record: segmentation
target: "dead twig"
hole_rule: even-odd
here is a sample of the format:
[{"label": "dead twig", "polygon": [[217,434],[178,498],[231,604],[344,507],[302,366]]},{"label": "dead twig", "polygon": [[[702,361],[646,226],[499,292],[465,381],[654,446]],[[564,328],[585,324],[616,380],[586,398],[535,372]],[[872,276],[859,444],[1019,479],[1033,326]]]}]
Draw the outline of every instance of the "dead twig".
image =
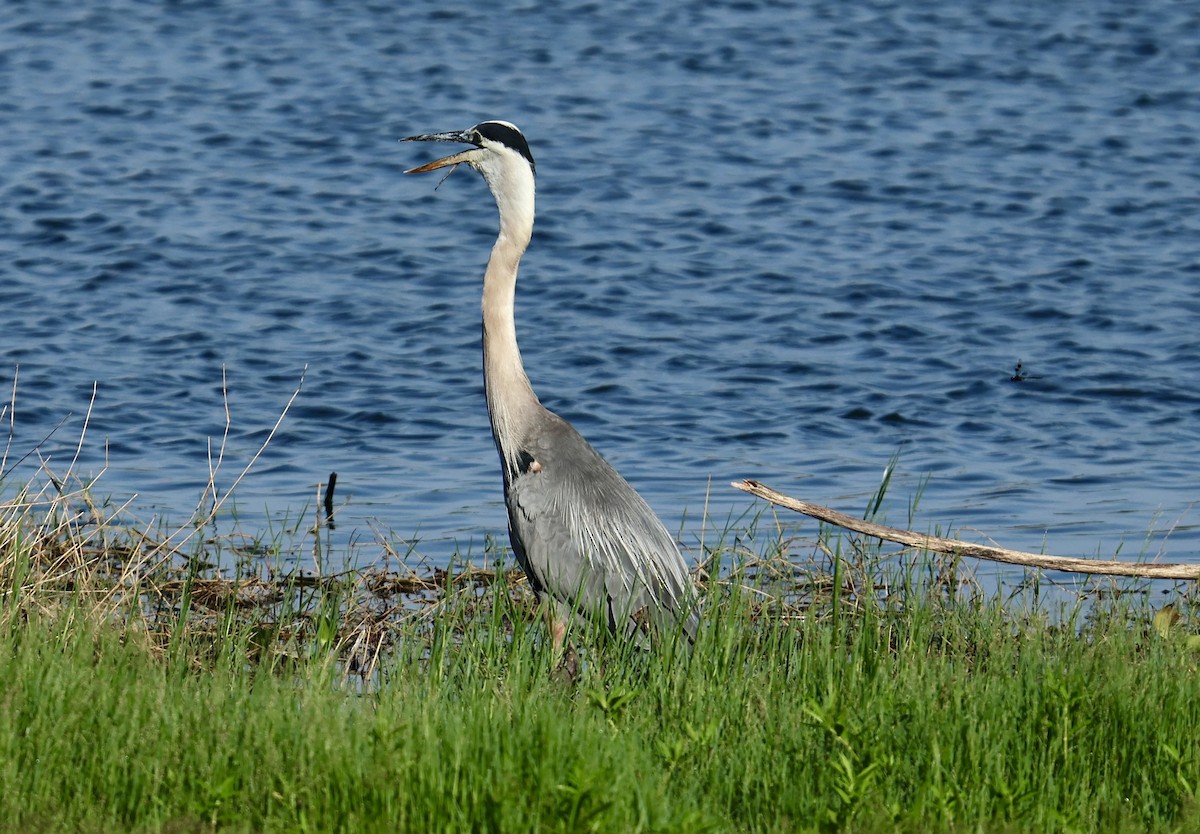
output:
[{"label": "dead twig", "polygon": [[753,480],[733,481],[732,486],[780,506],[846,529],[876,538],[926,550],[958,556],[964,556],[1041,569],[1094,574],[1160,579],[1193,580],[1200,579],[1200,565],[1178,564],[1157,564],[1085,559],[1036,554],[948,539],[885,526],[850,516],[831,509],[787,496]]}]

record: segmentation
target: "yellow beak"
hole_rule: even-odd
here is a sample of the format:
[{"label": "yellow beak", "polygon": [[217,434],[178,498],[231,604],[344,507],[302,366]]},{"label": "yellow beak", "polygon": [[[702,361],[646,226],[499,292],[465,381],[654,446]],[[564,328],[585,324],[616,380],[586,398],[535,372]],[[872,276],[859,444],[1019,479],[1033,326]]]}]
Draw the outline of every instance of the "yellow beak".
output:
[{"label": "yellow beak", "polygon": [[405,173],[412,174],[428,172],[449,166],[456,165],[470,161],[471,156],[477,149],[472,148],[425,164],[412,169],[406,170]]},{"label": "yellow beak", "polygon": [[[471,155],[479,150],[477,146],[466,150],[434,161],[409,170],[404,173],[422,173],[464,163],[469,163],[472,157]],[[430,134],[423,134],[406,137],[400,141],[427,141],[477,144],[477,140],[472,142],[469,132],[461,131]]]}]

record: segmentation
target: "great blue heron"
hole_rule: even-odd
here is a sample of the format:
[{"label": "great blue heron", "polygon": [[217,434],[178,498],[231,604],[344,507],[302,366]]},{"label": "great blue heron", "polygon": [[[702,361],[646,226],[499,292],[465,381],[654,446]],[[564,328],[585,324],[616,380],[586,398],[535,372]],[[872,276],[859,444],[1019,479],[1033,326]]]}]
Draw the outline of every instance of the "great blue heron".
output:
[{"label": "great blue heron", "polygon": [[465,163],[483,176],[498,206],[500,228],[485,271],[483,290],[483,358],[486,399],[495,443],[501,460],[511,545],[539,600],[547,600],[552,609],[554,645],[561,646],[569,617],[577,611],[604,623],[613,633],[642,642],[648,632],[664,635],[678,629],[694,640],[697,618],[694,588],[675,542],[648,504],[569,423],[544,407],[534,393],[521,361],[514,320],[514,295],[519,263],[530,241],[534,221],[535,165],[526,138],[515,125],[502,121],[486,121],[464,131],[408,136],[404,141],[462,142],[473,147],[407,171],[416,174]]}]

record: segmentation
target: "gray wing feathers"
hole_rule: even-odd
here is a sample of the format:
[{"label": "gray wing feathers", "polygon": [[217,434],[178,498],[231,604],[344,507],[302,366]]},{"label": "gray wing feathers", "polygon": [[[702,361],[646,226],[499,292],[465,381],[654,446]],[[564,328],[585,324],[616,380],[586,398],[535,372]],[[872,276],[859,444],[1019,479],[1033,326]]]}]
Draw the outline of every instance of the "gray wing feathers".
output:
[{"label": "gray wing feathers", "polygon": [[640,495],[564,420],[554,417],[523,449],[536,463],[514,477],[506,490],[512,541],[518,557],[538,592],[545,592],[560,603],[592,613],[603,613],[612,629],[619,633],[632,631],[649,615],[660,628],[683,621],[690,635],[694,630],[694,592],[685,564],[672,537]]}]

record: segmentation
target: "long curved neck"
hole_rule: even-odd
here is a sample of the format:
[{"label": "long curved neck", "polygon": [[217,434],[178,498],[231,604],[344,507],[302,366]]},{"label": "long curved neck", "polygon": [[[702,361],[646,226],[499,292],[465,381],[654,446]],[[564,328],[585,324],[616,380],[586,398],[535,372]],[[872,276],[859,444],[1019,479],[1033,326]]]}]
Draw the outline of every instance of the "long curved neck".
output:
[{"label": "long curved neck", "polygon": [[496,172],[483,172],[497,202],[500,218],[500,230],[485,271],[482,302],[483,318],[483,353],[485,389],[494,438],[504,466],[506,483],[517,467],[523,427],[531,425],[536,414],[542,408],[525,373],[517,341],[514,314],[515,287],[520,260],[531,238],[534,214],[534,191],[532,175],[527,172],[509,170]]}]

